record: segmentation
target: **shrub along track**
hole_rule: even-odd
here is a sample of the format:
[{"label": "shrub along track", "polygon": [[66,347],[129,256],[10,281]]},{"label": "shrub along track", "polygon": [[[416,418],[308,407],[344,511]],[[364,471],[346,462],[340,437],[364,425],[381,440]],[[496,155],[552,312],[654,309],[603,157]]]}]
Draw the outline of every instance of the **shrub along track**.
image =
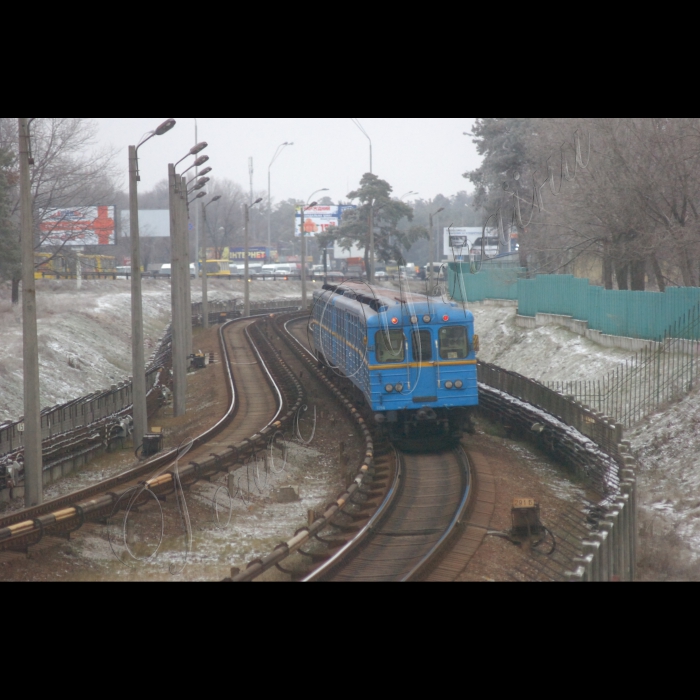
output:
[{"label": "shrub along track", "polygon": [[[217,424],[194,440],[185,465],[178,465],[180,482],[185,486],[239,464],[257,452],[265,449],[274,434],[291,424],[305,396],[301,384],[258,331],[255,318],[230,321],[220,328],[220,345],[227,378],[229,403],[227,412]],[[97,485],[0,519],[0,551],[26,552],[47,536],[65,536],[78,529],[87,521],[103,521],[121,507],[127,507],[130,499],[122,497],[140,483],[145,486],[144,494],[135,505],[146,502],[154,496],[163,498],[175,490],[174,465],[179,455],[177,450],[173,450],[142,465]]]}]

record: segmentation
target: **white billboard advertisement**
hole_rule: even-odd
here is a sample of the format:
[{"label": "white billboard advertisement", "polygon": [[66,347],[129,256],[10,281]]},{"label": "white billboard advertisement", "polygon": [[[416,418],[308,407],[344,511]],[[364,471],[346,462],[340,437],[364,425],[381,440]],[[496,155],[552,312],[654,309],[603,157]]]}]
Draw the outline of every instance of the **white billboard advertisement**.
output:
[{"label": "white billboard advertisement", "polygon": [[40,227],[41,235],[41,245],[50,246],[104,246],[116,244],[116,229],[115,206],[96,206],[94,207],[79,207],[43,210]]},{"label": "white billboard advertisement", "polygon": [[481,227],[444,228],[444,256],[449,260],[453,260],[458,259],[462,256],[468,256],[477,239],[482,238],[483,228]]},{"label": "white billboard advertisement", "polygon": [[[169,210],[139,210],[139,233],[141,238],[170,238],[170,214]],[[130,237],[130,213],[127,209],[120,212],[121,226],[121,236]]]},{"label": "white billboard advertisement", "polygon": [[[324,234],[329,228],[336,227],[340,224],[343,215],[345,211],[357,208],[353,205],[329,205],[327,206],[316,206],[304,211],[304,226],[305,236],[309,237],[313,237]],[[297,238],[301,236],[302,207],[297,207],[296,214],[295,234]]]}]

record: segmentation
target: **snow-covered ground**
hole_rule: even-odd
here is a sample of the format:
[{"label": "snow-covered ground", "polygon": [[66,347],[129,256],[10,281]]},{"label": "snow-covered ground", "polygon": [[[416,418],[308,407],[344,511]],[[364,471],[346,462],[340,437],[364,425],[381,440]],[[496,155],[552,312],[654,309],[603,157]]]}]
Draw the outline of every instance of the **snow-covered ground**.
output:
[{"label": "snow-covered ground", "polygon": [[[77,290],[75,281],[38,280],[37,284],[38,326],[42,407],[53,406],[111,386],[126,379],[131,373],[130,285],[128,281],[83,281],[82,291]],[[0,288],[0,423],[19,418],[23,413],[21,305],[13,307],[7,285]],[[146,342],[146,358],[150,357],[170,320],[170,282],[146,279],[143,286],[144,330]],[[300,284],[287,282],[256,282],[251,285],[251,298],[255,301],[301,297]],[[243,297],[243,282],[209,281],[209,300],[214,301]],[[201,289],[198,282],[193,282],[192,302],[201,301]]]},{"label": "snow-covered ground", "polygon": [[[633,451],[640,461],[639,482],[640,528],[640,560],[645,576],[650,578],[687,579],[700,580],[700,388],[673,405],[664,407],[627,432]],[[516,308],[492,306],[487,303],[470,305],[481,342],[480,359],[536,379],[549,382],[602,379],[606,373],[631,354],[624,351],[600,346],[563,328],[550,326],[530,330],[518,328],[515,324]]]}]

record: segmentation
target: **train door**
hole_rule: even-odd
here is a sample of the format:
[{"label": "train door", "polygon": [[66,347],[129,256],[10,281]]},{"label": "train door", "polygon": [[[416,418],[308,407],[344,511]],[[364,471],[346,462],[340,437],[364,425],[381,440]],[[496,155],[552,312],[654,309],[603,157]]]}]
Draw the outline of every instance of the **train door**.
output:
[{"label": "train door", "polygon": [[413,330],[411,334],[413,361],[411,367],[411,390],[415,397],[437,397],[437,374],[436,367],[437,357],[434,347],[434,340],[431,330],[424,329],[422,330]]}]

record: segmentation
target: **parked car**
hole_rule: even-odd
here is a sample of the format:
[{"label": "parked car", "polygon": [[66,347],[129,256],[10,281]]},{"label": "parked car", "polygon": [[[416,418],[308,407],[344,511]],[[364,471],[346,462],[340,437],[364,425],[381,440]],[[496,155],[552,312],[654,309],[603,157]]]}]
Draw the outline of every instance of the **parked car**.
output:
[{"label": "parked car", "polygon": [[117,275],[117,279],[129,279],[131,274],[131,266],[118,266],[114,269],[116,269]]},{"label": "parked car", "polygon": [[[158,272],[158,276],[170,278],[172,275],[172,268],[171,264],[163,264]],[[196,268],[194,263],[190,263],[190,278],[196,278]]]}]

